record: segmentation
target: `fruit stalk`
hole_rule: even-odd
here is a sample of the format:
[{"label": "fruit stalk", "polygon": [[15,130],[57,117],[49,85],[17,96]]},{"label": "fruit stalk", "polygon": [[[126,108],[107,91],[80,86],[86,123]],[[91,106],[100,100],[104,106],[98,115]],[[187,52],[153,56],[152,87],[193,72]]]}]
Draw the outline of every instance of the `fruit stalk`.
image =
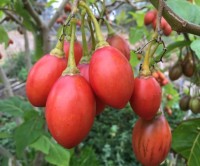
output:
[{"label": "fruit stalk", "polygon": [[94,51],[95,49],[96,43],[95,39],[94,34],[95,33],[92,26],[91,19],[92,18],[88,17],[88,23],[90,31],[92,43],[92,47],[91,50]]},{"label": "fruit stalk", "polygon": [[83,49],[85,60],[88,61],[89,60],[89,56],[87,44],[86,38],[84,24],[85,26],[85,18],[86,12],[84,9],[81,13],[81,29],[82,37]]},{"label": "fruit stalk", "polygon": [[64,39],[65,35],[63,34],[62,34],[56,45],[56,46],[50,53],[50,54],[55,56],[59,58],[63,58],[64,56],[63,46],[64,44]]},{"label": "fruit stalk", "polygon": [[72,18],[74,19],[71,19],[71,33],[72,31],[70,42],[69,56],[68,61],[68,65],[67,65],[68,67],[64,70],[62,75],[64,76],[65,75],[70,74],[74,75],[73,74],[79,73],[79,71],[76,66],[74,54],[74,43],[75,39],[76,23],[76,19]]},{"label": "fruit stalk", "polygon": [[96,33],[97,44],[96,45],[96,49],[106,46],[110,45],[105,41],[105,40],[103,36],[99,25],[95,17],[88,6],[87,6],[85,2],[81,1],[79,2],[79,6],[85,8],[87,13],[90,17],[94,25]]},{"label": "fruit stalk", "polygon": [[104,20],[106,24],[108,32],[108,35],[114,35],[115,33],[113,29],[107,20]]}]

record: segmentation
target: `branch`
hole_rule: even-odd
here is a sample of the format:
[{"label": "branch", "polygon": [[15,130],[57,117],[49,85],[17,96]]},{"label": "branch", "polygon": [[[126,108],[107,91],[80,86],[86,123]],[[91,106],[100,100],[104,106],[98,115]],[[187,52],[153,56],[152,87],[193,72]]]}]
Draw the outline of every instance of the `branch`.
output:
[{"label": "branch", "polygon": [[22,26],[23,26],[21,21],[20,21],[18,17],[17,17],[12,13],[9,11],[6,10],[3,12],[7,15],[14,21],[18,24]]},{"label": "branch", "polygon": [[56,20],[61,14],[64,9],[65,5],[68,1],[69,0],[63,0],[59,7],[52,18],[49,22],[48,24],[48,28],[51,28],[54,24]]},{"label": "branch", "polygon": [[[173,30],[177,31],[179,33],[183,32],[184,33],[188,33],[200,36],[200,26],[196,25],[192,23],[190,23],[187,21],[183,19],[173,12],[167,5],[164,0],[162,0],[163,6],[163,16],[167,21],[169,23]],[[153,5],[154,7],[158,9],[158,5],[159,5],[157,0],[150,0],[150,1]]]},{"label": "branch", "polygon": [[30,11],[29,12],[36,22],[38,24],[39,24],[40,27],[44,26],[43,25],[43,23],[36,11],[33,9],[32,5],[29,0],[22,0],[26,9],[28,10],[26,11]]}]

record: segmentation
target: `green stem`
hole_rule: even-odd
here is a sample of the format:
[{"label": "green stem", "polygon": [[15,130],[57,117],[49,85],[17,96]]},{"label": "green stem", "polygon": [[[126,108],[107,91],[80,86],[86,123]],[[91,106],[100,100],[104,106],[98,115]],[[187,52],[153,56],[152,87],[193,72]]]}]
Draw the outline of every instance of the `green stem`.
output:
[{"label": "green stem", "polygon": [[108,32],[108,36],[111,36],[115,34],[115,33],[113,29],[107,20],[104,20],[106,24]]},{"label": "green stem", "polygon": [[93,23],[95,28],[96,33],[96,37],[97,41],[96,49],[106,46],[110,45],[105,41],[105,40],[103,36],[99,25],[95,17],[91,11],[90,9],[85,2],[81,1],[79,2],[79,6],[83,7],[84,8],[85,8]]},{"label": "green stem", "polygon": [[[142,70],[140,74],[144,76],[148,76],[151,75],[150,66],[150,62],[152,54],[151,53],[151,48],[152,46],[155,42],[155,40],[151,42],[148,47],[147,51],[145,55],[144,61],[142,65]],[[157,31],[156,33],[155,31],[153,38],[154,39],[156,39],[158,35]]]},{"label": "green stem", "polygon": [[94,32],[91,21],[90,17],[88,17],[88,23],[90,31],[92,43],[92,51],[94,51],[96,46],[96,40],[95,42]]},{"label": "green stem", "polygon": [[63,46],[64,44],[64,36],[65,38],[64,34],[62,34],[56,45],[56,46],[52,51],[51,49],[50,55],[51,55],[55,56],[59,58],[63,58],[64,56]]},{"label": "green stem", "polygon": [[89,55],[88,50],[86,37],[84,25],[85,25],[85,18],[86,12],[84,9],[81,13],[81,26],[82,40],[83,46],[84,58],[83,56],[84,60],[85,61],[89,61]]},{"label": "green stem", "polygon": [[71,75],[79,73],[79,71],[76,66],[74,54],[74,45],[75,39],[76,23],[76,19],[72,19],[71,22],[71,33],[72,31],[70,42],[69,56],[68,59],[68,67],[64,70],[62,74],[63,76],[69,74]]}]

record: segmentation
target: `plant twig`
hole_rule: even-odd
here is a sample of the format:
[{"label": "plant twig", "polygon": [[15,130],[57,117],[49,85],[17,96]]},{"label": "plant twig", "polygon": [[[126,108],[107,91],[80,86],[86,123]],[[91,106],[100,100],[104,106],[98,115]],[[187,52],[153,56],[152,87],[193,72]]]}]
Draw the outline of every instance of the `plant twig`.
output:
[{"label": "plant twig", "polygon": [[[161,0],[163,5],[163,16],[167,21],[169,23],[173,30],[177,31],[179,33],[183,32],[192,34],[200,36],[200,26],[189,22],[180,17],[170,9],[168,5],[166,4],[164,0]],[[154,6],[154,7],[158,9],[158,5],[159,5],[157,0],[150,0],[150,1]]]}]

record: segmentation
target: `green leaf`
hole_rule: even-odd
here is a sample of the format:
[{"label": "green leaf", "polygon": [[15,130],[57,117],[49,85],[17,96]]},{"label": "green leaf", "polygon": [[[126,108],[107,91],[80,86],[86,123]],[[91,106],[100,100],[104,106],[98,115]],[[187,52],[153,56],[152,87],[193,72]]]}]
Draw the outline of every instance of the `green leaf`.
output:
[{"label": "green leaf", "polygon": [[23,25],[29,30],[33,32],[34,31],[37,29],[32,19],[30,18],[32,18],[28,11],[25,10],[21,1],[17,1],[14,5],[15,9],[18,15],[19,14],[22,18],[23,16]]},{"label": "green leaf", "polygon": [[18,156],[22,156],[21,155],[26,146],[30,145],[31,144],[38,138],[42,135],[44,131],[43,127],[44,123],[44,121],[41,117],[37,116],[38,117],[33,117],[33,118],[26,121],[18,127],[16,129],[14,133],[14,139],[16,143],[16,151]]},{"label": "green leaf", "polygon": [[44,153],[44,154],[48,154],[50,149],[51,145],[49,138],[43,135],[40,137],[32,144],[29,146],[31,147]]},{"label": "green leaf", "polygon": [[70,152],[65,149],[56,143],[52,141],[49,141],[50,147],[49,153],[50,154],[46,155],[45,160],[52,164],[54,164],[60,166],[69,166],[70,158]]},{"label": "green leaf", "polygon": [[163,87],[164,90],[166,94],[168,94],[172,95],[173,99],[167,102],[167,104],[170,108],[171,107],[179,102],[180,97],[178,91],[175,89],[173,84],[168,83],[168,84]]},{"label": "green leaf", "polygon": [[129,12],[129,14],[133,16],[133,17],[136,21],[138,27],[144,27],[144,17],[145,13],[143,12]]},{"label": "green leaf", "polygon": [[50,140],[47,136],[43,135],[40,137],[32,144],[29,146],[44,153],[45,155],[45,160],[50,163],[59,166],[69,166],[70,156],[70,152],[65,149],[59,145],[53,140]]},{"label": "green leaf", "polygon": [[190,119],[192,120],[183,121],[173,132],[172,147],[176,152],[180,154],[188,160],[187,162],[188,166],[195,166],[199,165],[200,161],[200,156],[199,158],[200,150],[200,119]]},{"label": "green leaf", "polygon": [[131,56],[130,63],[133,68],[137,66],[140,62],[140,60],[138,60],[137,55],[134,51],[131,51]]},{"label": "green leaf", "polygon": [[70,165],[71,166],[88,166],[90,165],[94,166],[98,166],[100,165],[97,159],[97,157],[94,151],[91,147],[87,147],[83,149],[82,149],[80,154],[78,154],[78,155],[74,153],[71,160]]},{"label": "green leaf", "polygon": [[15,96],[16,97],[12,97],[8,99],[1,100],[0,103],[0,112],[3,112],[10,115],[15,116],[22,116],[25,111],[33,110],[33,108],[30,104],[29,102],[23,100],[19,97]]},{"label": "green leaf", "polygon": [[53,3],[58,2],[58,0],[49,0],[46,4],[45,6],[48,7],[52,6]]},{"label": "green leaf", "polygon": [[131,44],[134,44],[143,38],[141,37],[144,36],[145,29],[143,28],[138,28],[140,27],[136,28],[130,28],[129,36],[129,40]]},{"label": "green leaf", "polygon": [[0,27],[0,33],[1,35],[0,40],[0,44],[3,43],[5,43],[5,46],[9,45],[8,44],[9,38],[7,33],[3,27],[1,25]]},{"label": "green leaf", "polygon": [[194,40],[191,44],[190,46],[191,48],[196,54],[199,60],[200,60],[200,39],[198,40]]},{"label": "green leaf", "polygon": [[167,0],[166,2],[169,7],[179,16],[184,19],[192,23],[200,25],[200,19],[199,15],[200,11],[200,7],[196,5],[194,5],[191,3],[187,1],[173,0]]}]

